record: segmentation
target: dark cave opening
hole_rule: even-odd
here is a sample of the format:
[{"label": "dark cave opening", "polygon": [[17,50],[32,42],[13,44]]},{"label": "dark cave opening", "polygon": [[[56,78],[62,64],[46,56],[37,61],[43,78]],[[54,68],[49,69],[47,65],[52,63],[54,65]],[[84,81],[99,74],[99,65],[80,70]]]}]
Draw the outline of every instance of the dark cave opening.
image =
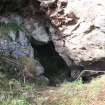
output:
[{"label": "dark cave opening", "polygon": [[[71,65],[69,68],[66,63],[62,58],[56,51],[54,45],[52,41],[49,41],[49,42],[45,44],[38,42],[33,39],[31,41],[32,46],[34,50],[34,55],[36,60],[37,58],[42,65],[44,67],[45,71],[44,75],[49,79],[50,83],[49,85],[56,86],[56,85],[61,83],[66,80],[67,81],[68,81],[72,82],[76,80],[81,72],[85,69],[84,66],[78,65]],[[82,80],[83,83],[87,83],[91,81],[93,77],[94,78],[96,77],[99,76],[99,72],[98,74],[96,73],[95,75],[91,75],[91,73],[86,73],[81,76]]]},{"label": "dark cave opening", "polygon": [[49,79],[50,83],[50,85],[55,85],[63,82],[63,81],[68,79],[69,78],[68,73],[70,72],[69,68],[63,59],[59,55],[56,51],[54,47],[54,45],[52,41],[51,41],[46,44],[36,44],[35,41],[31,41],[32,47],[34,48],[34,52],[35,58],[36,56],[45,69],[45,71],[44,75]]}]

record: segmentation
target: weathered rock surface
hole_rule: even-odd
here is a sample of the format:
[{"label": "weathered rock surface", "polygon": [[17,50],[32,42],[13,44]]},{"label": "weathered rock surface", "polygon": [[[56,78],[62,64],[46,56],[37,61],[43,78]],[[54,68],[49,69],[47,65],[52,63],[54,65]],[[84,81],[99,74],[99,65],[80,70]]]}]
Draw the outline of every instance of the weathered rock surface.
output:
[{"label": "weathered rock surface", "polygon": [[94,61],[103,58],[105,58],[105,32],[104,34],[105,28],[105,15],[104,11],[105,7],[105,1],[103,0],[104,1],[97,0],[93,1],[89,0],[82,0],[78,1],[69,1],[66,10],[65,8],[65,12],[69,14],[71,12],[72,12],[79,18],[77,23],[75,29],[72,31],[69,30],[70,27],[66,27],[66,28],[63,32],[63,34],[69,35],[71,36],[66,37],[65,40],[65,46],[69,51],[71,55],[71,56],[74,60],[78,62],[87,61]]},{"label": "weathered rock surface", "polygon": [[[105,7],[105,0],[93,0],[95,1],[89,0],[65,0],[67,1],[62,0],[58,0],[56,3],[56,6],[52,9],[49,5],[48,9],[47,14],[50,18],[53,24],[58,28],[59,32],[58,33],[58,37],[55,33],[56,38],[52,37],[52,39],[55,45],[56,50],[64,59],[69,66],[74,63],[74,64],[78,65],[82,65],[84,68],[80,67],[83,69],[89,69],[103,71],[105,67],[104,62],[105,64],[105,11],[104,13]],[[81,69],[79,68],[77,67],[77,69]]]},{"label": "weathered rock surface", "polygon": [[[38,60],[34,59],[34,52],[30,42],[27,36],[27,31],[23,29],[24,30],[18,30],[19,27],[22,28],[24,24],[23,25],[24,20],[21,16],[17,15],[11,15],[7,17],[6,16],[4,17],[2,16],[0,20],[0,26],[1,24],[0,31],[0,55],[1,57],[6,56],[7,58],[11,57],[15,59],[15,61],[20,63],[20,65],[24,67],[22,69],[23,71],[21,73],[23,72],[27,79],[33,79],[38,78],[38,77],[43,75],[44,71],[44,69],[42,65],[40,64]],[[9,66],[7,62],[5,61],[7,59],[4,59],[3,63],[4,62],[6,62],[8,67],[6,68],[11,69],[12,69],[10,65],[10,68],[8,68]],[[8,23],[8,25],[6,28],[5,24]],[[14,21],[17,24],[13,24]],[[20,26],[18,27],[15,26],[18,25]],[[10,30],[8,30],[6,29],[10,28]],[[14,30],[11,29],[13,29],[16,28],[14,32]],[[0,65],[4,65],[4,63],[2,64]],[[13,64],[13,65],[17,65],[15,64],[17,63]],[[2,63],[2,61],[0,61],[1,63]],[[14,63],[14,61],[11,62]],[[23,75],[22,73],[21,75]]]},{"label": "weathered rock surface", "polygon": [[[1,35],[0,42],[0,49],[2,53],[8,53],[7,55],[11,54],[11,56],[13,56],[17,58],[21,56],[26,56],[33,57],[33,50],[30,43],[29,42],[25,33],[26,32],[24,32],[20,30],[18,30],[18,27],[15,31],[13,30],[12,29],[13,28],[14,30],[14,27],[17,27],[13,24],[10,24],[14,26],[9,26],[7,28],[4,26],[2,30],[2,25],[1,28],[1,32],[0,35],[1,33],[0,37]],[[17,24],[21,27],[22,23],[23,20],[21,16],[16,16],[18,15],[14,16],[16,15],[12,15],[8,17],[1,17],[1,18],[0,22],[3,23],[1,22],[7,23],[11,23],[9,22],[13,23],[13,22]],[[11,30],[8,30],[6,29],[10,27],[11,29]],[[7,30],[7,31],[6,33],[5,30]],[[4,32],[2,32],[3,29]]]},{"label": "weathered rock surface", "polygon": [[[32,1],[34,0],[29,1],[27,0],[27,2],[21,12],[23,14],[24,20],[21,16],[17,16],[1,17],[0,21],[4,21],[8,23],[8,21],[12,20],[18,22],[18,24],[23,25],[25,29],[25,32],[20,31],[16,32],[11,31],[5,35],[3,35],[3,38],[0,38],[0,52],[6,53],[6,55],[11,55],[17,58],[25,56],[25,57],[32,58],[34,57],[33,50],[31,45],[33,42],[34,47],[38,45],[42,45],[46,44],[51,41],[52,43],[53,41],[56,50],[59,54],[65,61],[70,68],[71,70],[71,77],[75,78],[83,69],[87,69],[94,70],[104,71],[105,65],[104,66],[105,60],[105,11],[104,13],[105,7],[105,0],[93,0],[95,1],[89,0],[40,0]],[[31,66],[31,69],[37,68],[39,72],[40,73],[35,73],[39,75],[40,75],[44,73],[44,69],[43,69],[40,64],[41,73],[39,69],[40,68],[35,67],[36,66]],[[32,43],[30,44],[29,39],[28,41],[27,37],[31,39]],[[27,65],[26,62],[25,65]],[[30,60],[29,63],[30,65]]]},{"label": "weathered rock surface", "polygon": [[28,18],[24,19],[24,25],[32,38],[33,38],[34,42],[36,42],[37,45],[38,42],[43,44],[44,43],[48,43],[50,41],[50,37],[48,32],[47,31],[48,26],[47,28],[46,24],[46,21],[44,20],[41,21],[43,22],[40,21],[41,19],[38,20],[33,18]]}]

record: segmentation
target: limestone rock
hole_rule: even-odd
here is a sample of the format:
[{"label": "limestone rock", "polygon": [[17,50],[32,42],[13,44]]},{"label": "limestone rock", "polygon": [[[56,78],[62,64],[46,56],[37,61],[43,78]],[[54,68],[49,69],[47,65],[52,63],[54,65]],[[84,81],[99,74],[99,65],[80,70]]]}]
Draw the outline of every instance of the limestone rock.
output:
[{"label": "limestone rock", "polygon": [[[34,41],[42,43],[47,43],[50,39],[50,37],[47,31],[47,27],[45,26],[46,24],[41,22],[41,21],[36,19],[36,20],[32,18],[27,18],[25,19],[24,20],[24,25],[32,38],[34,39]],[[40,17],[39,16],[39,18],[40,18]],[[44,21],[44,20],[43,19],[43,21]]]},{"label": "limestone rock", "polygon": [[[16,29],[16,31],[13,30],[12,32],[12,27],[14,30],[14,27],[17,27],[13,24],[11,23],[16,22],[19,26],[20,28],[22,24],[22,17],[20,16],[11,15],[10,17],[1,17],[0,23],[1,22],[7,23],[6,22],[8,23],[9,22],[14,26],[8,26],[7,28],[11,28],[11,30],[8,30],[6,28],[5,26],[3,30],[6,30],[8,31],[6,32],[4,31],[3,33],[1,29],[0,34],[1,34],[0,37],[0,51],[5,54],[5,53],[9,53],[7,54],[13,56],[17,58],[20,56],[26,56],[33,57],[33,50],[30,43],[29,42],[24,31],[23,31]],[[2,30],[2,27],[1,28]]]},{"label": "limestone rock", "polygon": [[[40,64],[38,60],[34,59],[34,52],[30,42],[27,36],[28,33],[24,29],[22,30],[18,30],[18,28],[21,27],[23,28],[23,18],[21,16],[17,15],[11,15],[7,17],[6,16],[2,17],[1,16],[0,23],[1,24],[0,31],[0,57],[4,57],[3,56],[8,58],[12,60],[10,60],[7,62],[4,58],[4,61],[0,61],[2,64],[0,65],[4,65],[5,63],[5,68],[7,64],[7,68],[11,70],[9,71],[16,70],[14,69],[18,66],[15,65],[22,66],[21,70],[17,72],[19,73],[20,71],[21,75],[23,75],[22,72],[24,72],[26,77],[29,79],[35,79],[35,77],[39,77],[37,76],[43,75],[44,71],[44,69],[42,65]],[[21,60],[18,61],[18,59],[20,59],[21,57]],[[13,23],[15,22],[16,24],[14,25]],[[6,30],[9,28],[10,28],[10,30]],[[15,28],[16,28],[15,30],[11,30]],[[19,25],[19,27],[16,26],[17,25]],[[4,24],[9,23],[6,25]],[[23,57],[25,59],[22,59]],[[14,59],[15,59],[15,61],[13,60]],[[9,62],[10,61],[10,64],[9,63]]]},{"label": "limestone rock", "polygon": [[55,2],[57,0],[37,0],[44,4],[48,5]]},{"label": "limestone rock", "polygon": [[[59,32],[61,32],[56,39],[53,39],[53,41],[55,45],[56,50],[64,59],[69,66],[74,63],[73,62],[77,65],[81,65],[84,66],[84,70],[86,68],[90,69],[95,70],[97,69],[101,71],[104,67],[105,68],[104,64],[105,60],[105,11],[104,13],[105,7],[105,0],[82,0],[68,0],[67,5],[66,5],[62,7],[61,5],[56,7],[56,11],[50,12],[52,11],[50,8],[49,12],[50,11],[49,15],[51,20],[56,27],[58,28]],[[103,66],[101,65],[100,67],[100,64],[103,64]],[[60,2],[60,0],[57,1]],[[93,66],[95,65],[96,67]]]},{"label": "limestone rock", "polygon": [[[66,13],[72,11],[79,19],[77,23],[78,24],[78,28],[77,26],[76,29],[70,32],[66,33],[66,35],[71,35],[65,38],[65,46],[71,54],[71,56],[74,60],[78,62],[87,61],[92,61],[97,60],[103,58],[105,58],[105,36],[104,32],[105,24],[104,26],[105,20],[105,15],[104,11],[105,7],[105,1],[103,0],[104,1],[97,0],[93,1],[89,0],[85,0],[75,1],[76,0],[69,2],[66,9],[65,8]],[[68,31],[70,29],[66,29],[65,28],[64,33]]]}]

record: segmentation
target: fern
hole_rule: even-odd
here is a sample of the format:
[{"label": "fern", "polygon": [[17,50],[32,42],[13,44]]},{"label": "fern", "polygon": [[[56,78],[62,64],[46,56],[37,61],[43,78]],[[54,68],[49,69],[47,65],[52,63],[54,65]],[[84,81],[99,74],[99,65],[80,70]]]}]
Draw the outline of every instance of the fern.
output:
[{"label": "fern", "polygon": [[17,22],[13,21],[8,22],[7,23],[5,22],[0,22],[0,38],[3,38],[8,37],[10,40],[10,36],[7,34],[12,31],[12,32],[16,32],[23,31],[26,33],[26,37],[30,40],[31,40],[31,33],[26,29],[24,25],[20,24],[20,26]]},{"label": "fern", "polygon": [[6,23],[4,22],[0,22],[0,29],[3,29],[9,31],[16,31],[14,32],[19,31],[23,31],[23,27],[19,25],[15,22],[10,22]]},{"label": "fern", "polygon": [[14,32],[24,31],[24,27],[23,26],[18,24],[18,23],[14,21],[10,21],[10,22],[5,23],[7,22],[0,22],[0,38],[7,38],[11,39],[11,36],[10,38],[9,34],[11,31]]}]

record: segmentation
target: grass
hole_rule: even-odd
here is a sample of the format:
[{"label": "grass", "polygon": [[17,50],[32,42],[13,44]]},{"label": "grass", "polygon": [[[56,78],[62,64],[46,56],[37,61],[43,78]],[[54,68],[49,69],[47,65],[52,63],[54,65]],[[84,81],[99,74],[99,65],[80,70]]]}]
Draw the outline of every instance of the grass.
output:
[{"label": "grass", "polygon": [[1,103],[0,101],[0,105],[29,105],[29,104],[25,98],[23,97],[18,97],[12,98],[14,97],[10,98],[6,98],[8,99],[2,101]]},{"label": "grass", "polygon": [[104,79],[105,81],[105,75],[104,75],[99,78],[93,80],[89,83],[87,84],[83,84],[81,80],[70,83],[71,82],[65,82],[58,87],[52,87],[36,84],[24,83],[20,81],[13,79],[9,79],[5,77],[6,76],[2,74],[0,77],[0,105],[97,105],[95,104],[101,105],[105,105],[105,85]]}]

